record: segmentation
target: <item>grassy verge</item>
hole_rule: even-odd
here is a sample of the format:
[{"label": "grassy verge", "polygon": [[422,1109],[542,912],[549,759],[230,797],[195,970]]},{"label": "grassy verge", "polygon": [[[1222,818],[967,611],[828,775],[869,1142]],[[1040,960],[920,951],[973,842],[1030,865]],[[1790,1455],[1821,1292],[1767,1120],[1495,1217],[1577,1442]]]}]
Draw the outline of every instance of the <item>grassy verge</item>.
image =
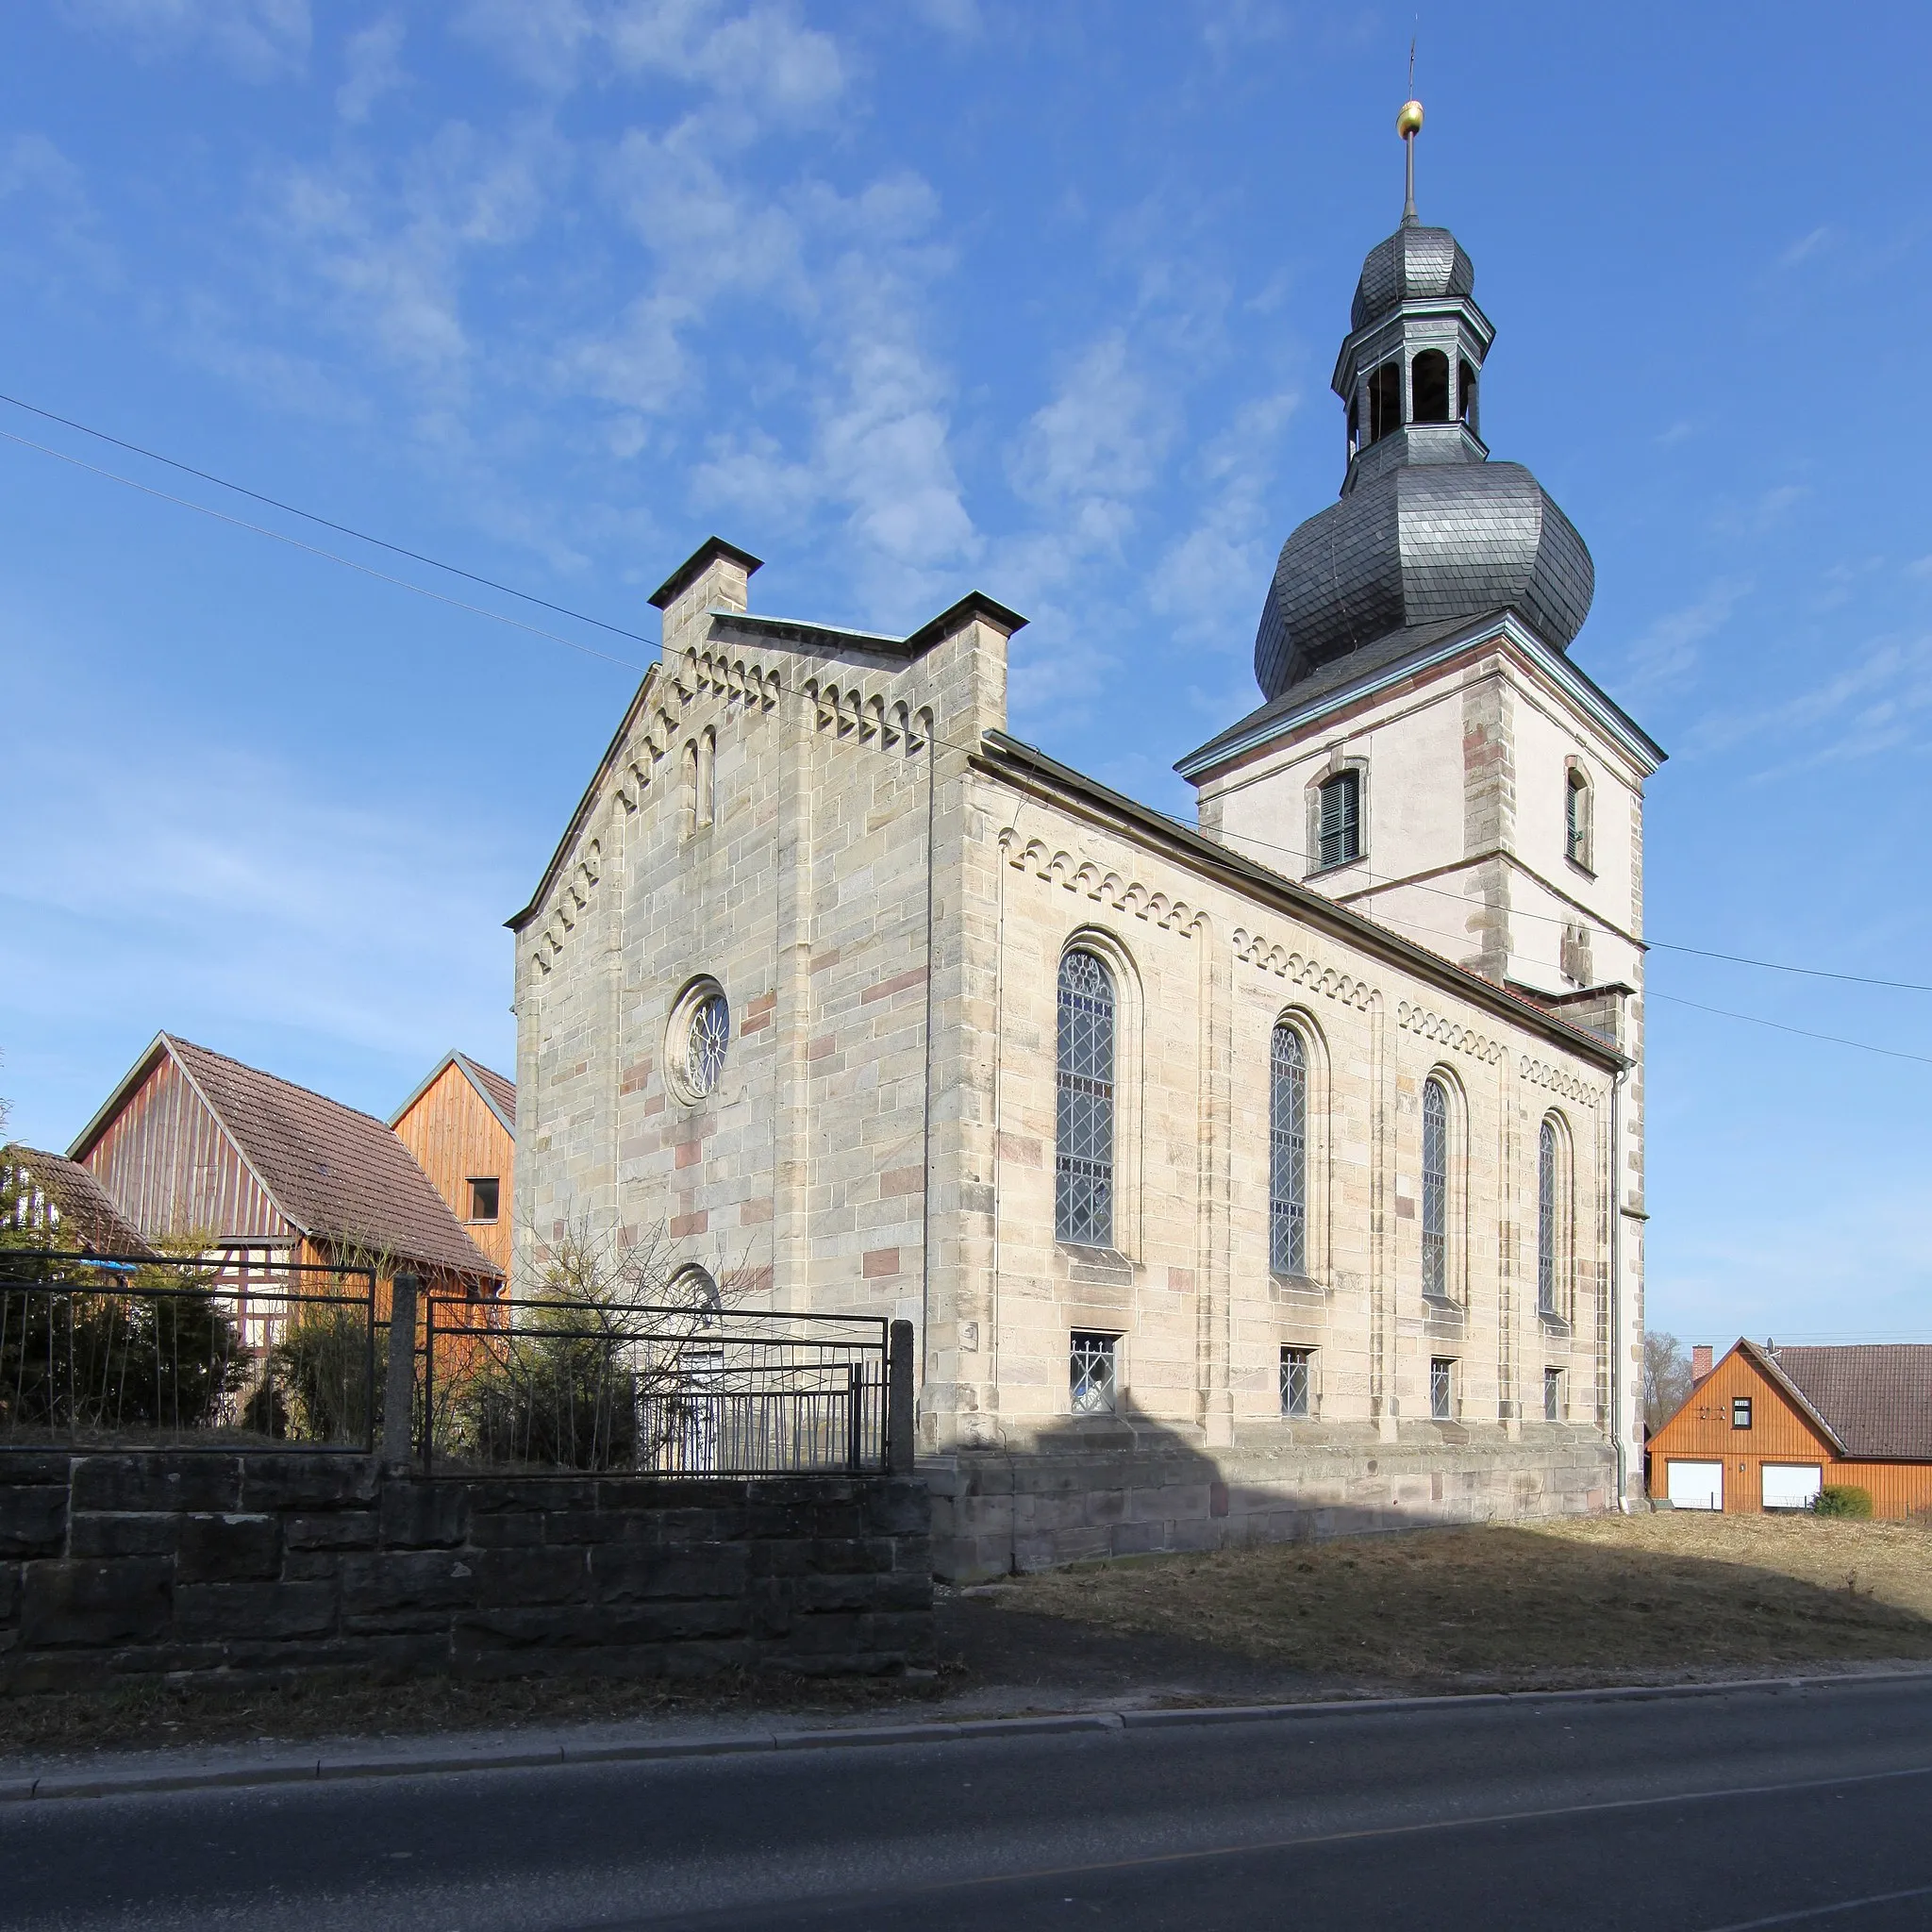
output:
[{"label": "grassy verge", "polygon": [[1371,1686],[1441,1689],[1666,1680],[1762,1668],[1932,1658],[1932,1536],[1918,1525],[1682,1514],[1580,1519],[1540,1525],[1424,1531],[1321,1544],[1257,1546],[1201,1556],[1128,1559],[1024,1578],[1001,1592],[1004,1604],[1118,1631],[1189,1638],[1275,1665]]}]

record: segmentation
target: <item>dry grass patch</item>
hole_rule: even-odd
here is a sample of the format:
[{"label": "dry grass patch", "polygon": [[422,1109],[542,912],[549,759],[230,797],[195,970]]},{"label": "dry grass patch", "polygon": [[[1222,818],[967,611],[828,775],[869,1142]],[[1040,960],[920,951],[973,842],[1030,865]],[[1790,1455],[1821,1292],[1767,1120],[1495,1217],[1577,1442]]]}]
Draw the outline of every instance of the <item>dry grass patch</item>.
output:
[{"label": "dry grass patch", "polygon": [[1747,1667],[1932,1658],[1932,1534],[1916,1525],[1683,1513],[1424,1531],[1324,1543],[1250,1546],[1206,1555],[1126,1559],[1024,1578],[1002,1592],[1004,1603],[1125,1633],[1149,1632],[1213,1644],[1282,1667],[1370,1684],[1523,1686],[1703,1676]]}]

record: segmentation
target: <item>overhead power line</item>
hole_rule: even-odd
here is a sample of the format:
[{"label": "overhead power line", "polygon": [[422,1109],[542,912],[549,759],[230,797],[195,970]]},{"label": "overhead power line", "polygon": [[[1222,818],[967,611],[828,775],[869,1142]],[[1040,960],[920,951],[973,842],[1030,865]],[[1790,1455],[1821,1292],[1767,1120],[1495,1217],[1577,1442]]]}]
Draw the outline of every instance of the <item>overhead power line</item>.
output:
[{"label": "overhead power line", "polygon": [[290,514],[403,557],[655,648],[655,641],[634,631],[335,521],[94,427],[0,391],[0,403],[4,403]]},{"label": "overhead power line", "polygon": [[1877,1055],[1932,1065],[1932,1056],[1915,1054],[1842,1037],[1825,1034],[1767,1019],[1710,1006],[1652,990],[1645,996],[1715,1015],[1740,1021],[1801,1037],[1854,1048]]},{"label": "overhead power line", "polygon": [[[657,641],[634,631],[323,516],[3,391],[0,402],[371,545],[646,645],[658,653]],[[12,432],[0,430],[0,438],[126,488],[279,542],[417,595],[552,641],[638,675],[647,668],[562,635],[373,568],[339,553],[136,480]],[[1641,942],[1652,948],[1790,974],[1899,991],[1932,993],[1932,984],[1902,981],[1768,960],[1651,938]],[[1651,995],[1721,1016],[1886,1056],[1932,1063],[1928,1058],[1796,1027],[1655,991]],[[1364,869],[1369,879],[1467,905],[1465,894]],[[1244,833],[1224,834],[1233,848],[1248,844],[1307,862],[1307,852]],[[1566,916],[1512,908],[1512,917],[1561,924],[1573,924]],[[1200,830],[1176,814],[1152,807],[1162,819],[1191,834]],[[1435,937],[1455,941],[1458,936],[1399,920]],[[936,741],[973,753],[979,748],[936,736]]]},{"label": "overhead power line", "polygon": [[410,592],[554,641],[590,657],[639,673],[643,668],[563,636],[480,606],[445,595],[276,530],[232,516],[189,499],[155,488],[10,432],[0,429],[1,438],[138,491],[278,541]]}]

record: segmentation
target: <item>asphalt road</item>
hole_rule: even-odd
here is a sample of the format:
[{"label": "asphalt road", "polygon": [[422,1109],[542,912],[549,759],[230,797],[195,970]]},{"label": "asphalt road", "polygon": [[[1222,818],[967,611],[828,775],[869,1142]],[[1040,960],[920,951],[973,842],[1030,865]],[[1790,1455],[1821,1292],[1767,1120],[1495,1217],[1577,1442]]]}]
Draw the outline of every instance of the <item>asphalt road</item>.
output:
[{"label": "asphalt road", "polygon": [[1016,1932],[1105,1921],[1119,1928],[1327,1927],[1436,1932],[1519,1927],[1695,1932],[1790,1925],[1849,1932],[1932,1927],[1932,1684],[1897,1682],[1642,1702],[1542,1703],[981,1740],[20,1804],[0,1807],[0,1925],[44,1927],[442,1928],[648,1926],[874,1928]]}]

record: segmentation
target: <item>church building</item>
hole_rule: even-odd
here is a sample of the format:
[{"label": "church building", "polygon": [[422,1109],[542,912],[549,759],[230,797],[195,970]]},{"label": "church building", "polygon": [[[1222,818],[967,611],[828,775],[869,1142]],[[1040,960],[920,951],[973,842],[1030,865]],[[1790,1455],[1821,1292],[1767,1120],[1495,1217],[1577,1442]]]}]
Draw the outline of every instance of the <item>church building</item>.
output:
[{"label": "church building", "polygon": [[1410,103],[1410,197],[1400,228],[1367,256],[1334,375],[1347,437],[1341,496],[1287,538],[1254,651],[1261,704],[1177,765],[1199,793],[1191,827],[1128,799],[1007,734],[1008,642],[1024,619],[975,592],[904,638],[750,610],[754,556],[713,538],[658,591],[664,639],[527,908],[516,915],[516,1281],[566,1229],[663,1230],[679,1257],[774,1307],[909,1318],[921,1341],[918,1441],[941,1574],[962,1581],[1080,1558],[1357,1529],[1606,1509],[1641,1493],[1643,784],[1664,755],[1569,657],[1594,589],[1585,542],[1526,468],[1491,459],[1479,429],[1484,360],[1493,336],[1464,249],[1414,213]]}]

